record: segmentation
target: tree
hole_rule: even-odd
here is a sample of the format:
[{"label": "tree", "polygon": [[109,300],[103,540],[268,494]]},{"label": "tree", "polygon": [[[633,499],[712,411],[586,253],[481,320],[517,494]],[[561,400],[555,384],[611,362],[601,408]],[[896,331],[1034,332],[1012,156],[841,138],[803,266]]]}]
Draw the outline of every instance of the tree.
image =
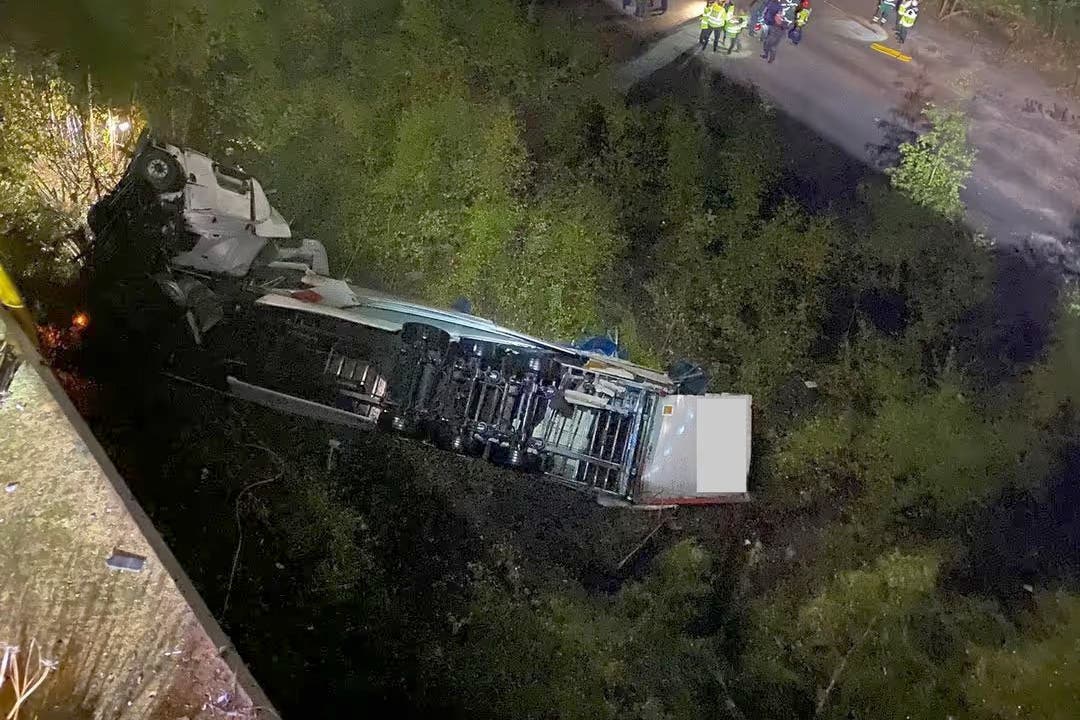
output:
[{"label": "tree", "polygon": [[789,375],[805,369],[807,353],[816,333],[821,304],[820,289],[830,248],[830,222],[805,216],[792,204],[783,204],[772,219],[743,222],[738,210],[718,208],[695,214],[679,227],[672,228],[661,248],[657,275],[647,286],[651,301],[651,319],[660,350],[669,360],[681,355],[702,358],[717,385],[753,393],[763,405]]},{"label": "tree", "polygon": [[1066,15],[1073,12],[1080,7],[1078,0],[1042,0],[1037,4],[1042,6],[1048,18],[1051,34],[1051,39],[1056,40],[1063,21]]},{"label": "tree", "polygon": [[974,669],[965,683],[965,690],[974,709],[990,717],[1004,720],[1034,718],[1050,720],[1073,718],[1080,703],[1080,627],[1080,597],[1060,592],[1038,596],[1035,615],[1027,620],[1027,632],[1004,647],[978,647],[974,649]]},{"label": "tree", "polygon": [[864,568],[840,572],[807,598],[792,594],[789,586],[778,597],[756,604],[740,675],[740,697],[755,704],[755,716],[773,718],[872,718],[903,720],[907,718],[957,716],[964,705],[961,688],[966,667],[965,653],[971,638],[989,638],[994,614],[984,603],[941,599],[936,587],[941,558],[936,551],[924,549],[913,551],[889,550]]},{"label": "tree", "polygon": [[72,269],[71,260],[86,248],[87,238],[84,231],[87,209],[114,186],[127,164],[126,148],[137,138],[144,121],[135,107],[116,108],[95,104],[90,78],[84,98],[49,65],[20,68],[11,54],[0,55],[0,230],[6,244],[0,250],[18,273],[43,269],[63,273]]},{"label": "tree", "polygon": [[959,194],[964,187],[975,158],[975,151],[968,145],[966,120],[960,110],[939,108],[931,104],[924,111],[930,128],[913,142],[900,145],[900,165],[888,171],[894,186],[912,198],[916,203],[937,211],[950,218],[957,218],[962,214],[964,207]]},{"label": "tree", "polygon": [[726,718],[732,715],[722,668],[713,643],[692,633],[693,623],[701,617],[710,588],[710,556],[693,542],[680,542],[659,558],[646,578],[626,584],[614,598],[589,598],[577,587],[564,585],[558,589],[529,588],[512,557],[496,557],[495,562],[474,565],[474,603],[459,632],[451,669],[456,704],[466,712],[462,716],[492,718],[578,718],[591,720],[625,718],[638,720]]}]

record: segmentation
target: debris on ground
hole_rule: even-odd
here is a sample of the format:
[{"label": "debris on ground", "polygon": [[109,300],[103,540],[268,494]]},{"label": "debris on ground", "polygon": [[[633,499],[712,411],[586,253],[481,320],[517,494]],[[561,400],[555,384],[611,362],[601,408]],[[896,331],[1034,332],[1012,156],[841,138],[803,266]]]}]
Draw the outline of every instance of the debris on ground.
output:
[{"label": "debris on ground", "polygon": [[145,565],[146,557],[119,550],[114,550],[113,553],[106,561],[107,566],[113,569],[118,570],[132,572],[140,572]]}]

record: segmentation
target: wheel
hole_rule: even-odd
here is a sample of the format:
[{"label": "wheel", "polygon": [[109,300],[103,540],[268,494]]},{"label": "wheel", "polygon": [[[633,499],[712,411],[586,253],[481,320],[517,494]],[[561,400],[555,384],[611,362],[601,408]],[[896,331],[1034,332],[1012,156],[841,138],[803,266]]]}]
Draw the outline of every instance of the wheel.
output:
[{"label": "wheel", "polygon": [[379,425],[381,429],[388,432],[410,438],[418,438],[422,436],[423,432],[423,427],[419,421],[410,415],[396,412],[392,410],[384,410],[379,417]]},{"label": "wheel", "polygon": [[478,458],[483,456],[487,447],[487,443],[474,435],[470,435],[463,438],[463,453],[469,456]]},{"label": "wheel", "polygon": [[172,192],[180,190],[184,184],[183,171],[178,161],[171,155],[163,150],[156,148],[151,148],[144,152],[138,159],[136,167],[138,174],[159,192]]},{"label": "wheel", "polygon": [[528,464],[529,457],[524,449],[514,446],[507,446],[497,445],[492,448],[491,457],[491,461],[495,464],[505,467],[520,470],[525,469]]}]

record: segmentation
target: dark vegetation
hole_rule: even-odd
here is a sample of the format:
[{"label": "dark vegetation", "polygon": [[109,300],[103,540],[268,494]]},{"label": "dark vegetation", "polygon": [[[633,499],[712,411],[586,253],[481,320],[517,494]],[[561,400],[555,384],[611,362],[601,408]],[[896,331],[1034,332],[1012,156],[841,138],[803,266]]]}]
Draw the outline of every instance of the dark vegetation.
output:
[{"label": "dark vegetation", "polygon": [[[569,9],[499,0],[437,4],[395,0],[40,1],[7,3],[0,20],[27,71],[46,55],[78,86],[138,107],[167,135],[241,163],[278,191],[273,201],[304,232],[332,248],[334,267],[443,304],[467,294],[481,313],[557,339],[616,326],[637,360],[660,365],[680,355],[704,362],[716,388],[755,395],[754,503],[746,507],[692,510],[661,518],[595,508],[567,491],[386,437],[356,437],[329,463],[325,431],[231,404],[192,387],[163,385],[150,371],[85,401],[96,427],[184,564],[262,682],[287,716],[343,716],[362,711],[488,718],[1067,718],[1080,706],[1077,494],[1080,300],[1018,259],[993,256],[961,225],[913,204],[880,177],[831,156],[829,147],[790,144],[790,121],[777,118],[750,94],[714,88],[691,67],[661,91],[644,89],[629,103],[608,91],[603,39]],[[4,214],[4,260],[36,272],[54,258],[24,193],[22,211]],[[25,191],[36,151],[33,140],[3,148],[0,193]],[[622,561],[659,521],[666,524],[636,555]]]}]

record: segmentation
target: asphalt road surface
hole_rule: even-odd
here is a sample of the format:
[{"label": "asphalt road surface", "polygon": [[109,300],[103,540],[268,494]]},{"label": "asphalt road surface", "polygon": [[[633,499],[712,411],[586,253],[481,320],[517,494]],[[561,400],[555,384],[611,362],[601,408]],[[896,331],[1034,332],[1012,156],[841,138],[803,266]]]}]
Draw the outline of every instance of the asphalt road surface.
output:
[{"label": "asphalt road surface", "polygon": [[[1053,90],[1033,71],[999,61],[1001,50],[971,41],[932,21],[921,21],[902,47],[887,31],[868,22],[873,9],[851,0],[817,1],[801,45],[781,44],[776,62],[770,65],[760,58],[760,42],[743,34],[743,53],[732,55],[696,51],[697,56],[732,80],[756,87],[762,96],[859,160],[872,161],[868,148],[882,142],[881,120],[889,120],[911,91],[937,104],[954,104],[964,109],[970,120],[969,138],[979,153],[965,192],[969,224],[1001,246],[1030,252],[1070,273],[1080,272],[1077,223],[1080,218],[1080,121],[1072,112],[1069,99]],[[673,62],[686,61],[686,52],[695,48],[699,32],[696,18],[672,30],[617,72],[617,83],[625,89]],[[900,50],[912,58],[907,63],[871,48],[873,42]]]}]

